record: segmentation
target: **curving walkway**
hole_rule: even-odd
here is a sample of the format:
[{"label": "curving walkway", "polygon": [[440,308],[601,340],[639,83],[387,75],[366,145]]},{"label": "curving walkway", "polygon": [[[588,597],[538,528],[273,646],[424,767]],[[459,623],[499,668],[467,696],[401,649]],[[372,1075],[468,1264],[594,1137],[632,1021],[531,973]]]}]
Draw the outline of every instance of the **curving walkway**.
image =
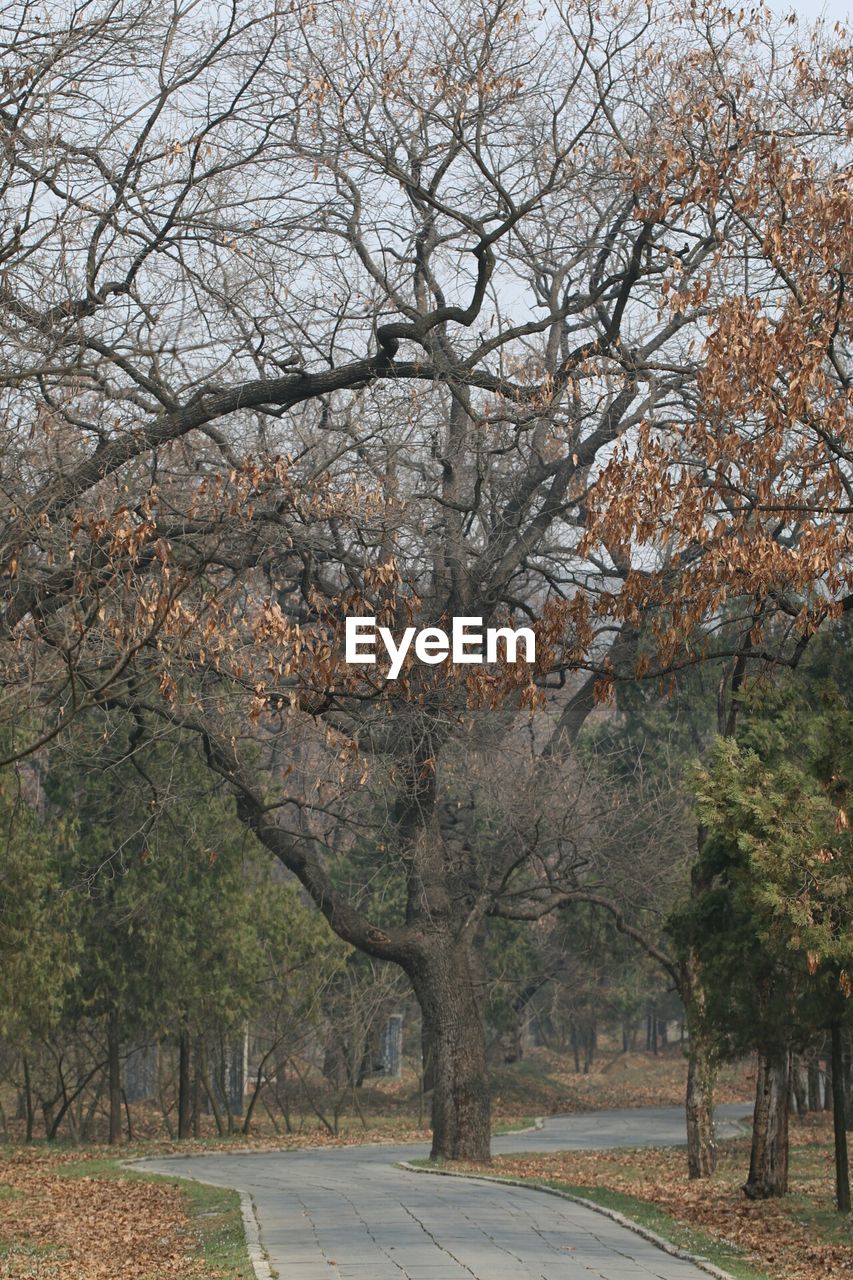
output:
[{"label": "curving walkway", "polygon": [[[537,1191],[471,1180],[423,1175],[394,1168],[394,1162],[427,1153],[417,1146],[365,1146],[311,1151],[242,1153],[146,1160],[140,1166],[150,1172],[189,1177],[237,1189],[250,1195],[260,1230],[261,1245],[280,1280],[656,1280],[703,1280],[708,1274],[691,1263],[669,1255],[625,1227],[592,1210]],[[493,1139],[494,1153],[682,1144],[685,1140],[683,1111],[679,1108],[646,1108],[550,1118],[541,1131],[506,1135]],[[744,1105],[718,1108],[718,1130],[722,1137],[737,1131],[737,1122],[751,1111]]]}]

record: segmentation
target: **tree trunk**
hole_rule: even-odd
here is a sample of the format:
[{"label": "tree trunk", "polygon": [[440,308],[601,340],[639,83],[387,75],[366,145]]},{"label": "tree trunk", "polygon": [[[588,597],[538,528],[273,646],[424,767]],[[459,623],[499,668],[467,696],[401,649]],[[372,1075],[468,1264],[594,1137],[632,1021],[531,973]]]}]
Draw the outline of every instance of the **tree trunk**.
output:
[{"label": "tree trunk", "polygon": [[588,1074],[594,1062],[597,1048],[597,1030],[595,1021],[591,1021],[587,1023],[585,1038],[585,1058],[584,1073]]},{"label": "tree trunk", "polygon": [[808,1055],[807,1064],[807,1085],[808,1107],[810,1111],[815,1112],[822,1110],[821,1075],[819,1058],[816,1050],[812,1050]]},{"label": "tree trunk", "polygon": [[714,1089],[716,1070],[709,1045],[701,1034],[691,1035],[689,1045],[686,1108],[688,1163],[688,1174],[691,1179],[711,1177],[715,1172],[717,1161],[717,1148],[714,1117]]},{"label": "tree trunk", "polygon": [[806,1087],[803,1080],[801,1059],[799,1055],[793,1055],[791,1070],[791,1084],[794,1103],[796,1107],[797,1114],[800,1119],[804,1118],[808,1111]]},{"label": "tree trunk", "polygon": [[685,1010],[688,1033],[688,1070],[686,1100],[686,1113],[688,1172],[690,1179],[710,1177],[714,1174],[717,1163],[717,1148],[714,1118],[714,1094],[716,1067],[713,1043],[706,1027],[705,1012],[705,995],[695,954],[690,950],[684,955],[680,968],[680,993]]},{"label": "tree trunk", "polygon": [[434,1067],[432,1110],[433,1141],[430,1158],[487,1162],[490,1158],[490,1103],[485,1065],[486,1055],[485,1029],[473,967],[473,958],[468,949],[449,940],[445,945],[434,939],[429,950],[410,962],[410,977],[427,1026]]},{"label": "tree trunk", "polygon": [[202,1134],[202,1116],[200,1070],[200,1037],[196,1035],[193,1047],[191,1083],[190,1088],[191,1123],[192,1134],[194,1138],[200,1138]]},{"label": "tree trunk", "polygon": [[770,1052],[764,1051],[759,1053],[750,1166],[749,1175],[743,1190],[749,1199],[766,1199],[787,1194],[789,1145],[788,1137],[790,1054],[782,1049]]},{"label": "tree trunk", "polygon": [[120,1063],[120,1025],[118,1009],[114,1006],[108,1014],[107,1038],[109,1122],[109,1145],[119,1145],[122,1141],[122,1097]]},{"label": "tree trunk", "polygon": [[191,1056],[191,1045],[189,1029],[185,1022],[181,1027],[178,1040],[179,1058],[178,1081],[178,1139],[185,1139],[191,1137],[191,1083],[190,1078]]},{"label": "tree trunk", "polygon": [[26,1115],[26,1123],[25,1142],[33,1142],[34,1132],[34,1108],[28,1056],[23,1054],[24,1092]]},{"label": "tree trunk", "polygon": [[215,1081],[211,1080],[208,1067],[206,1043],[204,1036],[200,1036],[198,1041],[199,1047],[199,1077],[206,1094],[217,1128],[217,1132],[220,1137],[224,1136],[226,1131],[219,1102],[216,1093]]},{"label": "tree trunk", "polygon": [[[246,1110],[242,1126],[242,1133],[247,1136],[250,1132],[253,1113],[265,1082],[265,1073],[266,1065],[278,1048],[278,1040],[262,1056],[257,1066],[254,1085],[248,1106]],[[273,1119],[275,1131],[279,1131],[276,1123]],[[268,1115],[272,1116],[268,1108]]]},{"label": "tree trunk", "polygon": [[581,1070],[579,1052],[579,1041],[576,1023],[572,1020],[571,1027],[571,1046],[573,1051],[574,1061],[574,1069],[576,1074],[579,1074]]},{"label": "tree trunk", "polygon": [[839,1212],[849,1213],[851,1209],[850,1180],[846,1131],[842,1033],[839,1023],[835,1022],[831,1029],[833,1115],[836,1182],[836,1201]]},{"label": "tree trunk", "polygon": [[833,1110],[833,1074],[831,1049],[830,1053],[826,1060],[826,1066],[824,1078],[824,1087],[823,1110],[828,1111]]},{"label": "tree trunk", "polygon": [[847,1131],[853,1131],[853,1030],[847,1027],[846,1031],[842,1031],[842,1053],[846,1125]]},{"label": "tree trunk", "polygon": [[160,1109],[165,1129],[170,1140],[175,1136],[173,1127],[170,1118],[170,1108],[167,1103],[164,1086],[164,1056],[158,1041],[157,1048],[157,1092]]},{"label": "tree trunk", "polygon": [[426,1018],[422,1014],[421,1039],[422,1065],[422,1091],[425,1093],[433,1091],[435,1080],[433,1039],[431,1030]]}]

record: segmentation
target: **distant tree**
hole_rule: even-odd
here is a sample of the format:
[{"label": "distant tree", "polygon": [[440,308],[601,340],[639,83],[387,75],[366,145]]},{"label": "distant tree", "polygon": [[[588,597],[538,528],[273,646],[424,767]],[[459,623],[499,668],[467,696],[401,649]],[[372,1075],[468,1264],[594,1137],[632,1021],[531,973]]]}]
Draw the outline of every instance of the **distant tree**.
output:
[{"label": "distant tree", "polygon": [[262,954],[249,1009],[251,1041],[254,1048],[254,1080],[241,1131],[250,1133],[259,1100],[272,1115],[266,1099],[269,1091],[283,1112],[286,1127],[291,1127],[284,1081],[290,1062],[308,1056],[327,1026],[331,1000],[329,994],[352,952],[330,929],[324,918],[305,901],[300,885],[268,871],[264,875],[255,872],[244,892],[250,893],[250,912]]},{"label": "distant tree", "polygon": [[76,967],[61,996],[60,1008],[67,1027],[90,1025],[105,1039],[110,1142],[120,1141],[123,1126],[121,1070],[125,1047],[136,1039],[173,1038],[178,1047],[177,1136],[188,1137],[201,1085],[220,1127],[233,1122],[214,1047],[243,1036],[246,1021],[257,1012],[266,1028],[273,1009],[282,1017],[283,985],[296,973],[311,971],[301,1000],[291,996],[287,1005],[294,1014],[335,968],[346,951],[321,919],[312,917],[293,884],[273,875],[272,859],[249,840],[235,813],[233,797],[216,784],[200,755],[195,738],[183,742],[142,733],[139,723],[117,714],[97,717],[81,717],[73,746],[47,772],[45,790],[49,807],[71,816],[79,840],[51,862],[80,946]]},{"label": "distant tree", "polygon": [[38,773],[28,766],[0,772],[0,1037],[13,1047],[22,1073],[20,1080],[25,1112],[27,1141],[33,1137],[35,1121],[33,1063],[41,1044],[52,1036],[62,1017],[67,986],[74,979],[81,961],[81,940],[71,902],[63,891],[62,868],[78,846],[74,818],[65,816],[46,821],[34,803],[33,784],[38,784]]}]

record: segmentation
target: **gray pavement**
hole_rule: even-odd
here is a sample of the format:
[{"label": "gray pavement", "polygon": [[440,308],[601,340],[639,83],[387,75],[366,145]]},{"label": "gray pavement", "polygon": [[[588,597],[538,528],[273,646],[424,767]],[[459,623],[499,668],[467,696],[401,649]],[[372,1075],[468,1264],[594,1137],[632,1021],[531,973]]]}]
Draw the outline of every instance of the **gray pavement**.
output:
[{"label": "gray pavement", "polygon": [[[674,1258],[628,1229],[588,1208],[531,1190],[465,1179],[424,1175],[394,1168],[394,1162],[426,1154],[425,1147],[384,1145],[292,1152],[254,1152],[148,1160],[141,1165],[147,1171],[193,1178],[237,1189],[251,1196],[260,1230],[261,1244],[279,1280],[589,1280],[700,1280],[708,1274],[687,1261]],[[506,1135],[493,1139],[494,1153],[681,1144],[685,1140],[683,1111],[679,1108],[646,1108],[549,1118],[541,1131]],[[737,1121],[751,1112],[748,1106],[718,1108],[718,1130],[722,1136],[737,1131]]]}]

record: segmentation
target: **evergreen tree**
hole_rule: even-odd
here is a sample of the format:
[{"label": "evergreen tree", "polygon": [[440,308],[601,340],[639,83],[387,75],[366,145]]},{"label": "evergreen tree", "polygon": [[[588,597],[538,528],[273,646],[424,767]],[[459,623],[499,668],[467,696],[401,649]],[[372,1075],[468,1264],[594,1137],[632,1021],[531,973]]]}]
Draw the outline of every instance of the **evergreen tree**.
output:
[{"label": "evergreen tree", "polygon": [[[814,1040],[818,1028],[829,1028],[840,1047],[841,1024],[850,1023],[853,964],[853,865],[847,809],[853,773],[853,744],[844,646],[820,643],[805,672],[754,684],[745,693],[738,737],[718,742],[710,766],[698,774],[699,814],[709,833],[701,854],[706,891],[679,923],[699,947],[710,994],[709,1011],[725,1051],[739,1052],[748,1047],[760,1052],[751,1168],[745,1191],[753,1197],[783,1194],[787,1188],[787,1121],[790,1051]],[[849,1208],[843,1087],[837,1087],[835,1109],[838,1208]],[[843,1077],[840,1060],[832,1075]]]}]

